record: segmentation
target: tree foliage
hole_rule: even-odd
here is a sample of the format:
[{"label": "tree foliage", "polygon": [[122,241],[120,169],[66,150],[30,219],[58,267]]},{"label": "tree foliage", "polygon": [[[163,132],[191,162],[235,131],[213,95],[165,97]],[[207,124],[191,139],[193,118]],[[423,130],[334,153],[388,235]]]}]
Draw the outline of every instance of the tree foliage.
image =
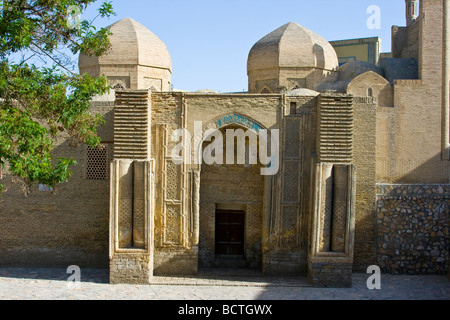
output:
[{"label": "tree foliage", "polygon": [[[101,116],[88,114],[89,102],[93,96],[107,93],[110,89],[106,77],[94,78],[85,73],[81,75],[71,71],[70,66],[74,64],[73,57],[80,53],[99,56],[105,53],[109,47],[109,31],[104,28],[97,30],[91,21],[78,21],[80,13],[84,12],[95,0],[0,0],[0,166],[8,168],[9,173],[20,178],[28,184],[41,183],[52,187],[69,179],[72,173],[70,167],[77,162],[72,158],[63,158],[53,159],[52,154],[56,139],[63,134],[69,136],[73,144],[85,143],[91,146],[97,145],[100,141],[96,130],[104,121]],[[98,10],[98,17],[109,17],[114,13],[110,2],[104,1]]]}]

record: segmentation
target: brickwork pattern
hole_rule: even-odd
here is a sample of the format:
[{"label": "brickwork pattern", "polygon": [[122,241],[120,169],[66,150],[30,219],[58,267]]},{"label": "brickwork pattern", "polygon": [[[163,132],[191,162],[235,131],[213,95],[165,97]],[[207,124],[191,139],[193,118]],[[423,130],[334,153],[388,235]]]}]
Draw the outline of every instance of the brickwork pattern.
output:
[{"label": "brickwork pattern", "polygon": [[417,21],[409,28],[404,30],[403,53],[405,57],[413,55],[405,51],[416,51],[411,40],[417,36],[417,46],[419,62],[419,80],[395,80],[394,85],[394,98],[395,104],[393,110],[377,110],[377,183],[419,183],[423,184],[448,182],[450,167],[450,161],[441,161],[441,114],[442,80],[442,41],[443,1],[423,0],[420,2],[421,12]]},{"label": "brickwork pattern", "polygon": [[335,95],[329,96],[322,94],[319,99],[319,122],[318,131],[319,139],[317,148],[319,156],[319,162],[352,162],[353,147],[352,143],[353,135],[353,100],[352,96],[346,95]]},{"label": "brickwork pattern", "polygon": [[326,93],[319,96],[318,111],[317,149],[318,155],[315,178],[315,200],[311,228],[312,234],[308,260],[308,278],[313,285],[320,286],[347,287],[351,285],[351,272],[353,261],[354,223],[355,182],[354,154],[355,144],[355,115],[354,98],[350,95]]},{"label": "brickwork pattern", "polygon": [[254,268],[261,266],[261,245],[262,237],[261,233],[262,217],[263,176],[260,175],[260,167],[256,165],[247,168],[243,165],[231,165],[211,166],[203,164],[201,173],[200,214],[200,258],[203,266],[210,266],[214,264],[215,214],[216,204],[219,203],[241,204],[245,206],[245,253],[247,265]]},{"label": "brickwork pattern", "polygon": [[352,287],[352,265],[348,263],[342,263],[318,262],[314,262],[309,264],[308,271],[308,279],[311,284],[318,287]]},{"label": "brickwork pattern", "polygon": [[155,275],[177,275],[196,274],[198,269],[198,247],[191,244],[190,229],[191,219],[187,216],[191,213],[189,203],[192,199],[188,196],[189,186],[186,177],[186,169],[181,165],[175,164],[171,158],[171,150],[178,143],[171,140],[172,131],[183,127],[184,120],[183,109],[184,93],[174,92],[152,92],[152,135],[151,148],[152,156],[155,160],[155,224],[154,228],[155,234],[154,269]]},{"label": "brickwork pattern", "polygon": [[[77,265],[83,268],[106,268],[108,264],[108,254],[109,186],[109,177],[104,180],[87,180],[87,146],[83,145],[76,147],[71,146],[67,137],[63,136],[56,141],[53,158],[72,156],[79,164],[71,168],[73,173],[70,182],[58,185],[54,192],[40,192],[38,186],[33,186],[29,195],[25,195],[20,185],[12,185],[7,192],[3,192],[0,204],[0,266],[17,267],[57,267],[66,268],[70,265]],[[94,114],[101,114],[108,120],[112,120],[113,102],[92,102],[90,112]],[[97,131],[103,141],[113,141],[113,123],[110,121]],[[11,185],[11,176],[4,175],[1,182],[7,185]],[[108,144],[108,159],[112,159],[112,144]]]},{"label": "brickwork pattern", "polygon": [[190,275],[197,274],[198,270],[198,251],[197,247],[193,247],[189,249],[181,248],[155,248],[154,261],[154,275],[157,276],[184,275]]},{"label": "brickwork pattern", "polygon": [[150,256],[147,254],[140,254],[124,253],[118,254],[116,253],[110,260],[110,284],[118,284],[122,283],[131,284],[148,284],[152,276],[150,265]]},{"label": "brickwork pattern", "polygon": [[86,178],[90,180],[103,180],[107,178],[108,172],[108,151],[106,145],[100,145],[96,147],[87,146],[87,167]]},{"label": "brickwork pattern", "polygon": [[150,138],[150,127],[149,122],[150,116],[149,97],[150,91],[146,90],[141,90],[135,91],[127,90],[125,91],[117,91],[114,112],[114,138],[115,144],[114,155],[115,159],[134,159],[145,160],[149,158]]},{"label": "brickwork pattern", "polygon": [[276,250],[278,251],[269,252],[263,256],[263,273],[268,276],[283,275],[293,275],[291,276],[299,275],[306,276],[307,268],[307,263],[306,265],[307,256],[306,252],[287,248],[286,249]]},{"label": "brickwork pattern", "polygon": [[369,97],[354,97],[354,115],[356,124],[354,130],[354,163],[356,167],[356,190],[355,213],[355,227],[354,263],[353,270],[365,272],[368,266],[375,264],[376,250],[375,238],[376,202],[376,158],[375,151],[378,144],[376,133],[377,128],[376,117],[377,108],[375,100]]},{"label": "brickwork pattern", "polygon": [[281,150],[280,171],[274,178],[274,182],[272,186],[272,199],[269,234],[269,238],[264,240],[263,270],[264,274],[306,274],[308,233],[308,200],[309,183],[311,155],[315,149],[315,121],[315,114],[317,102],[317,97],[305,97],[290,95],[286,97],[284,113],[283,126],[281,134],[282,143]]}]

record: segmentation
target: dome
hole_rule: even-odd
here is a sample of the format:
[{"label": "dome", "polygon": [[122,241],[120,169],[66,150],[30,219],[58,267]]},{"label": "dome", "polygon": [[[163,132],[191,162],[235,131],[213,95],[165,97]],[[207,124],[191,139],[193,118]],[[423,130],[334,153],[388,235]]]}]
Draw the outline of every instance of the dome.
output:
[{"label": "dome", "polygon": [[297,88],[299,89],[294,89],[287,92],[286,93],[287,96],[316,96],[320,94],[319,92],[312,90],[304,88]]},{"label": "dome", "polygon": [[80,73],[85,68],[100,65],[138,65],[166,69],[171,72],[172,66],[170,55],[164,43],[153,33],[143,25],[130,18],[125,18],[115,23],[108,27],[112,34],[110,38],[111,47],[105,55],[98,57],[93,56],[88,56],[80,54],[79,61]]},{"label": "dome", "polygon": [[348,81],[354,78],[359,75],[369,71],[372,71],[382,76],[383,76],[383,70],[375,65],[364,61],[355,61],[357,60],[348,62],[341,66],[338,70],[338,77],[337,81]]},{"label": "dome", "polygon": [[211,89],[199,89],[201,90],[197,90],[196,93],[209,94],[215,94],[219,93],[215,90]]},{"label": "dome", "polygon": [[264,37],[255,44],[250,51],[247,66],[248,72],[264,69],[281,68],[311,68],[322,69],[330,71],[337,69],[338,65],[338,59],[335,51],[329,42],[319,35],[296,23],[291,22],[282,26]]}]

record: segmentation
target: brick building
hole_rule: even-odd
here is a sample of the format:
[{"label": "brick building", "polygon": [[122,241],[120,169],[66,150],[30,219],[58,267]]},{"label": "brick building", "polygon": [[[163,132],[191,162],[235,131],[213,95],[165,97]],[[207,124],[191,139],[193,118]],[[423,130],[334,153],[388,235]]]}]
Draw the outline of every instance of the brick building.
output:
[{"label": "brick building", "polygon": [[[270,33],[255,44],[248,56],[249,91],[245,93],[185,92],[171,90],[171,59],[165,45],[156,35],[129,17],[112,25],[111,50],[106,56],[98,58],[80,56],[80,72],[107,75],[114,90],[110,96],[99,97],[92,101],[92,112],[102,114],[108,123],[98,131],[103,143],[97,148],[79,147],[74,150],[64,138],[58,142],[55,155],[74,155],[78,162],[71,181],[58,187],[56,194],[40,185],[27,198],[16,184],[11,186],[0,204],[0,266],[64,267],[75,264],[81,267],[109,267],[111,283],[147,283],[153,275],[196,274],[199,268],[228,267],[258,268],[265,274],[286,274],[306,276],[317,286],[351,286],[351,271],[365,271],[369,265],[379,265],[384,272],[416,274],[447,274],[449,266],[449,85],[449,0],[422,0],[419,14],[416,0],[407,0],[407,27],[392,27],[392,55],[388,58],[379,57],[377,66],[365,61],[351,61],[339,67],[337,55],[330,43],[310,30],[291,22]],[[216,134],[226,137],[228,129],[242,129],[248,136],[248,142],[244,141],[245,161],[229,164],[197,162],[195,147],[203,154],[218,139]],[[269,162],[249,162],[252,134],[257,136],[257,151],[277,143]],[[181,128],[190,134],[188,138],[173,135]],[[181,144],[183,161],[172,151]],[[2,179],[7,183],[13,179],[4,173]],[[274,175],[261,173],[275,167]],[[261,132],[267,132],[266,140],[261,140]]]}]

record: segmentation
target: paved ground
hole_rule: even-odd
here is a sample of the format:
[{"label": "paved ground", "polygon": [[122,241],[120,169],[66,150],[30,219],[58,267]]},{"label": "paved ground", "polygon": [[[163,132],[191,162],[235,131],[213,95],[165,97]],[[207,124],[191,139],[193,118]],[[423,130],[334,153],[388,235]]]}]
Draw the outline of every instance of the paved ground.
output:
[{"label": "paved ground", "polygon": [[80,287],[70,287],[66,279],[71,275],[66,273],[66,269],[21,269],[0,269],[0,300],[114,300],[271,300],[399,300],[450,300],[450,280],[444,276],[397,276],[381,274],[381,290],[368,290],[366,284],[369,275],[364,273],[354,273],[353,278],[353,288],[312,288],[305,278],[271,278],[263,277],[257,273],[249,273],[233,274],[225,272],[202,272],[199,276],[186,278],[178,277],[156,277],[151,285],[108,285],[108,270],[90,269],[81,270],[81,280]]}]

